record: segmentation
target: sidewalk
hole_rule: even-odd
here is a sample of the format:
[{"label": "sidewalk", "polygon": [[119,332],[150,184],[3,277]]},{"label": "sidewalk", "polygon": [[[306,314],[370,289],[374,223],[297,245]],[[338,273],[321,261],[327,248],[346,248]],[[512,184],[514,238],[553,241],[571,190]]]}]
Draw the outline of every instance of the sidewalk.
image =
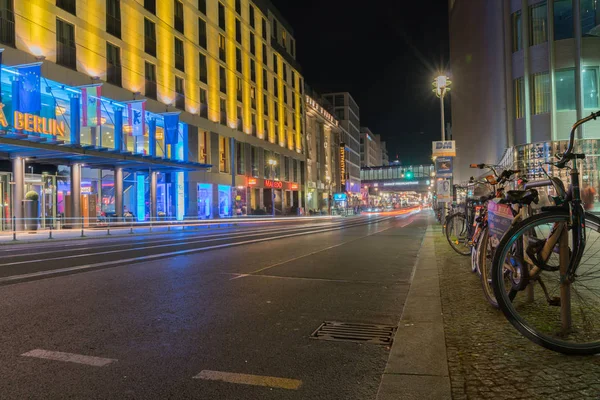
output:
[{"label": "sidewalk", "polygon": [[500,311],[489,306],[483,296],[479,276],[470,272],[470,258],[458,255],[452,250],[443,236],[439,225],[432,225],[428,229],[421,249],[407,300],[378,394],[377,400],[400,399],[594,399],[600,398],[600,357],[578,357],[561,355],[539,347],[523,337],[508,323]]}]

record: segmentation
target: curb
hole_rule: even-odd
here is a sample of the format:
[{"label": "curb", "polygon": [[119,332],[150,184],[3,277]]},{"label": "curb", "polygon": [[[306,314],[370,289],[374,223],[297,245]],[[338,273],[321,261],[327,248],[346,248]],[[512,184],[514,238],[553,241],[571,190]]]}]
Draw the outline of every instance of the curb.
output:
[{"label": "curb", "polygon": [[435,231],[430,224],[426,231],[413,272],[413,277],[385,370],[383,374],[376,400],[417,399],[451,399],[451,389],[447,358],[439,281],[439,275],[434,244]]}]

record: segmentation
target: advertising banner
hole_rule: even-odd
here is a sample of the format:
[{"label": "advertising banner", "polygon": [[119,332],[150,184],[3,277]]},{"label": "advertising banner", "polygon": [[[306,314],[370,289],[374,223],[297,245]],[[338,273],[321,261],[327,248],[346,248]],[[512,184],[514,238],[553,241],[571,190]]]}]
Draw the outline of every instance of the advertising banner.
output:
[{"label": "advertising banner", "polygon": [[452,141],[434,141],[432,144],[432,155],[438,157],[438,156],[445,157],[455,157],[456,155],[455,141],[451,140]]},{"label": "advertising banner", "polygon": [[451,178],[453,171],[453,157],[437,157],[436,160],[436,176],[444,178]]},{"label": "advertising banner", "polygon": [[489,239],[492,247],[495,248],[497,247],[504,234],[510,227],[514,217],[513,216],[511,206],[504,204],[500,204],[493,200],[488,202],[488,225]]},{"label": "advertising banner", "polygon": [[437,182],[437,201],[443,203],[448,203],[452,202],[451,187],[450,181],[446,179],[439,179]]}]

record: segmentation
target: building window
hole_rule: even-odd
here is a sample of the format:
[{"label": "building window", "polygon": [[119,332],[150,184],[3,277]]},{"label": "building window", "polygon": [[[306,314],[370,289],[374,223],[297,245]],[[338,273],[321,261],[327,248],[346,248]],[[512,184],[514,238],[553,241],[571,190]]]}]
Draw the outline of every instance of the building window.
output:
[{"label": "building window", "polygon": [[219,136],[219,171],[224,173],[228,173],[230,172],[229,168],[230,152],[228,144],[228,138],[223,136]]},{"label": "building window", "polygon": [[250,51],[252,55],[256,55],[256,43],[254,34],[251,31],[249,38],[250,36]]},{"label": "building window", "polygon": [[291,83],[293,88],[295,89],[296,87],[296,75],[294,71],[292,69],[291,74]]},{"label": "building window", "polygon": [[206,0],[198,0],[198,10],[204,14],[206,15]]},{"label": "building window", "polygon": [[156,14],[156,0],[144,0],[144,8],[148,11],[153,14]]},{"label": "building window", "polygon": [[146,62],[145,63],[145,96],[152,99],[157,99],[157,92],[156,71],[156,65]]},{"label": "building window", "polygon": [[206,49],[207,47],[207,30],[206,23],[203,19],[199,18],[198,20],[199,38],[199,44],[202,48]]},{"label": "building window", "polygon": [[118,86],[122,86],[122,80],[120,52],[120,48],[117,47],[107,42],[107,82]]},{"label": "building window", "polygon": [[256,63],[255,61],[251,59],[250,62],[250,78],[252,82],[256,82]]},{"label": "building window", "polygon": [[268,55],[267,51],[267,47],[265,43],[262,43],[262,57],[266,64],[267,59]]},{"label": "building window", "polygon": [[181,33],[184,33],[184,18],[183,3],[177,0],[174,0],[174,25],[175,29]]},{"label": "building window", "polygon": [[251,146],[251,173],[252,177],[259,178],[259,148],[254,146]]},{"label": "building window", "polygon": [[221,92],[226,94],[227,93],[226,86],[226,71],[224,67],[220,66],[219,69],[219,87]]},{"label": "building window", "polygon": [[278,102],[276,101],[274,101],[274,109],[273,107],[274,113],[274,118],[275,122],[279,122],[279,109]]},{"label": "building window", "polygon": [[584,109],[596,109],[598,106],[598,78],[597,67],[585,67],[582,71],[581,79],[582,83],[582,93],[584,101]]},{"label": "building window", "polygon": [[208,144],[208,140],[209,134],[205,131],[199,130],[198,135],[198,162],[203,163],[205,164],[209,162],[208,159],[208,151],[209,147]]},{"label": "building window", "polygon": [[207,64],[207,58],[205,54],[199,53],[199,80],[207,85],[208,81],[207,76],[208,75]]},{"label": "building window", "polygon": [[56,60],[57,64],[73,69],[76,69],[76,49],[74,31],[74,26],[57,18],[57,55]]},{"label": "building window", "polygon": [[183,42],[183,41],[175,37],[174,39],[175,57],[175,67],[179,70],[183,72],[185,71],[184,47]]},{"label": "building window", "polygon": [[242,54],[241,49],[236,47],[236,71],[240,73],[242,73]]},{"label": "building window", "polygon": [[547,42],[547,6],[546,2],[542,2],[531,6],[529,6],[529,17],[530,15],[529,24],[530,46],[541,44]]},{"label": "building window", "polygon": [[242,42],[241,22],[239,19],[236,19],[235,22],[235,31],[236,41],[241,44]]},{"label": "building window", "polygon": [[263,82],[263,88],[268,91],[268,72],[266,68],[264,68],[262,69],[263,73],[263,79],[262,84]]},{"label": "building window", "polygon": [[256,118],[256,114],[252,113],[251,116],[251,132],[252,136],[256,137],[257,135]]},{"label": "building window", "polygon": [[274,77],[273,80],[273,92],[275,97],[277,97],[279,96],[278,81],[277,77]]},{"label": "building window", "polygon": [[597,0],[580,0],[581,18],[581,22],[582,36],[600,36],[600,32],[597,25],[600,25],[600,5],[597,4]]},{"label": "building window", "polygon": [[0,3],[0,43],[3,43],[13,47],[15,47],[15,29],[14,12],[13,1],[4,1]]},{"label": "building window", "polygon": [[184,79],[176,76],[175,79],[175,85],[176,99],[175,104],[176,108],[183,110],[185,110],[185,98]]},{"label": "building window", "polygon": [[273,69],[275,74],[279,73],[278,72],[278,60],[276,54],[273,54]]},{"label": "building window", "polygon": [[296,51],[295,40],[293,39],[290,40],[291,52],[291,54],[294,58],[296,55]]},{"label": "building window", "polygon": [[237,12],[240,16],[241,14],[241,0],[235,0],[235,6],[236,14]]},{"label": "building window", "polygon": [[249,23],[252,28],[255,28],[255,11],[253,6],[251,5],[249,5]]},{"label": "building window", "polygon": [[218,7],[218,20],[219,28],[223,30],[224,31],[226,30],[225,13],[225,8],[223,4],[219,2]]},{"label": "building window", "polygon": [[250,90],[251,107],[252,109],[256,109],[256,91],[255,87],[251,87]]},{"label": "building window", "polygon": [[533,115],[536,115],[550,112],[551,104],[550,97],[550,78],[548,72],[541,73],[532,74],[531,84],[532,110]]},{"label": "building window", "polygon": [[522,44],[523,40],[522,33],[522,15],[520,10],[512,14],[512,52],[516,52],[522,49]]},{"label": "building window", "polygon": [[286,181],[290,181],[290,172],[289,163],[289,159],[286,155],[284,158],[284,180]]},{"label": "building window", "polygon": [[242,108],[239,106],[237,106],[237,128],[239,131],[243,131],[243,122],[242,118],[243,118]]},{"label": "building window", "polygon": [[144,20],[144,42],[145,52],[150,55],[156,57],[156,32],[155,23],[146,18]]},{"label": "building window", "polygon": [[238,77],[237,80],[237,100],[241,102],[243,99],[243,88],[242,79]]},{"label": "building window", "polygon": [[557,111],[576,110],[575,80],[575,69],[569,69],[559,70],[555,71],[556,102],[556,107]]},{"label": "building window", "polygon": [[200,116],[204,118],[208,118],[208,100],[207,93],[206,89],[202,88],[200,88]]},{"label": "building window", "polygon": [[227,125],[227,116],[226,99],[224,98],[220,98],[220,104],[219,102],[220,110],[220,123],[223,125]]},{"label": "building window", "polygon": [[269,139],[269,123],[268,119],[265,118],[264,120],[263,131],[263,139],[266,141],[270,140]]},{"label": "building window", "polygon": [[76,0],[57,0],[56,2],[56,6],[74,15],[76,15]]},{"label": "building window", "polygon": [[283,100],[285,105],[289,104],[288,103],[288,92],[287,88],[284,83],[283,90]]},{"label": "building window", "polygon": [[282,65],[283,69],[283,78],[284,82],[287,82],[287,66],[284,62]]},{"label": "building window", "polygon": [[572,0],[554,0],[554,40],[558,40],[570,38],[574,38],[573,29],[573,25]]},{"label": "building window", "polygon": [[265,18],[262,18],[262,38],[265,40],[267,40],[267,22]]},{"label": "building window", "polygon": [[244,152],[245,144],[242,142],[236,141],[236,173],[239,175],[245,175],[245,156]]},{"label": "building window", "polygon": [[121,38],[121,19],[120,0],[106,0],[106,25],[107,33],[111,34],[117,38]]},{"label": "building window", "polygon": [[266,116],[268,116],[269,105],[268,96],[265,94],[263,94],[263,114]]},{"label": "building window", "polygon": [[219,37],[219,57],[221,61],[226,62],[226,40],[224,35],[220,34]]},{"label": "building window", "polygon": [[272,38],[277,39],[277,33],[278,27],[277,20],[275,19],[273,19],[272,30]]}]

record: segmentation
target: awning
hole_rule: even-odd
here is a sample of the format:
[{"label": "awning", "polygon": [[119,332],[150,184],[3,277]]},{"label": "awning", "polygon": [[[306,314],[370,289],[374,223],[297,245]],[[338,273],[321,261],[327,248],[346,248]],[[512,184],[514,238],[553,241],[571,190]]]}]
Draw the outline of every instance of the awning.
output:
[{"label": "awning", "polygon": [[134,171],[160,171],[169,172],[203,170],[208,169],[212,165],[193,162],[173,160],[114,150],[93,146],[64,144],[64,141],[45,137],[28,135],[11,132],[0,134],[0,159],[13,159],[17,157],[28,158],[37,163],[56,165],[69,165],[79,163],[94,168],[112,169],[118,167]]}]

